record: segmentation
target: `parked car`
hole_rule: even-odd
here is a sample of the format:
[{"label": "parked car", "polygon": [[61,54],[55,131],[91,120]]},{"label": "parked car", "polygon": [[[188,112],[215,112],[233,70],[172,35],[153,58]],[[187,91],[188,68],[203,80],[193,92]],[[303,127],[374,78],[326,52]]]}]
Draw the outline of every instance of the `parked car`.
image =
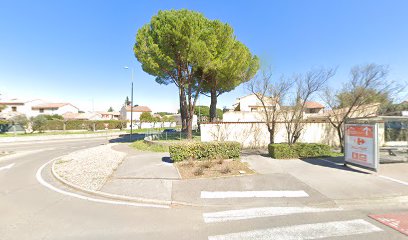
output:
[{"label": "parked car", "polygon": [[175,129],[166,129],[162,132],[165,133],[175,133],[178,131]]}]

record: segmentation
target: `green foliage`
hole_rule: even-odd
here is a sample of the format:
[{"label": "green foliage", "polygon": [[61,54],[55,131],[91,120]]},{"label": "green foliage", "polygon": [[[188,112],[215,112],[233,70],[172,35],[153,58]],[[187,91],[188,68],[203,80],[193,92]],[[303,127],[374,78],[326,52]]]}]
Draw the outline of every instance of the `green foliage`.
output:
[{"label": "green foliage", "polygon": [[134,48],[135,56],[142,65],[144,71],[156,77],[156,81],[161,84],[169,84],[172,79],[182,82],[182,79],[172,76],[178,67],[193,67],[206,61],[209,54],[208,37],[208,28],[207,19],[200,13],[184,9],[182,10],[177,10],[159,11],[157,15],[153,16],[150,22],[138,30],[136,38],[136,42]]},{"label": "green foliage", "polygon": [[47,119],[46,116],[42,115],[39,115],[31,119],[32,123],[32,129],[35,133],[35,131],[42,132],[45,130],[46,130]]},{"label": "green foliage", "polygon": [[272,158],[279,159],[305,158],[315,157],[332,156],[332,152],[330,146],[324,144],[308,143],[296,143],[291,145],[284,143],[278,144],[269,144],[268,147],[269,154]]},{"label": "green foliage", "polygon": [[[201,116],[201,119],[204,121],[208,121],[210,117],[210,107],[206,106],[199,105],[201,106],[196,106],[194,110],[194,114],[198,116]],[[217,108],[216,110],[217,118],[222,119],[223,117],[223,113],[224,113],[222,109]]]},{"label": "green foliage", "polygon": [[108,112],[114,112],[114,109],[111,107],[109,107]]},{"label": "green foliage", "polygon": [[141,121],[139,122],[153,122],[154,120],[154,118],[150,112],[143,112],[140,116],[139,120]]},{"label": "green foliage", "polygon": [[156,114],[160,115],[162,117],[169,115],[172,115],[172,113],[166,112],[157,112]]},{"label": "green foliage", "polygon": [[381,115],[401,115],[401,111],[408,111],[408,102],[404,103],[396,104],[386,104],[382,106],[380,110],[379,110]]},{"label": "green foliage", "polygon": [[62,120],[64,119],[63,116],[56,114],[51,115],[45,114],[42,115],[48,120]]},{"label": "green foliage", "polygon": [[127,106],[131,105],[131,101],[130,101],[128,96],[126,96],[125,102],[125,106]]},{"label": "green foliage", "polygon": [[15,116],[8,121],[15,125],[20,125],[25,128],[27,128],[29,121],[27,117],[23,114]]},{"label": "green foliage", "polygon": [[9,124],[11,123],[7,120],[0,119],[0,124],[3,125]]},{"label": "green foliage", "polygon": [[177,162],[191,159],[200,160],[225,159],[236,158],[240,158],[241,144],[237,142],[186,142],[188,143],[182,142],[184,143],[179,143],[170,145],[169,148],[170,156],[173,161]]},{"label": "green foliage", "polygon": [[353,105],[353,101],[355,101],[356,96],[361,96],[364,100],[365,104],[377,103],[381,103],[381,105],[386,106],[391,102],[388,92],[381,92],[378,90],[374,89],[366,88],[359,86],[349,91],[345,91],[341,92],[336,96],[338,99],[339,104],[339,108],[349,107]]},{"label": "green foliage", "polygon": [[[98,121],[84,120],[66,120],[68,121],[60,120],[47,120],[44,115],[39,115],[46,119],[46,120],[42,128],[42,131],[47,130],[64,130],[64,122],[65,124],[65,130],[93,130],[95,126],[95,130],[105,130],[105,125],[107,122],[108,126],[108,129],[122,129],[126,127],[126,121],[120,120],[102,120]],[[35,117],[33,120],[34,121]]]}]

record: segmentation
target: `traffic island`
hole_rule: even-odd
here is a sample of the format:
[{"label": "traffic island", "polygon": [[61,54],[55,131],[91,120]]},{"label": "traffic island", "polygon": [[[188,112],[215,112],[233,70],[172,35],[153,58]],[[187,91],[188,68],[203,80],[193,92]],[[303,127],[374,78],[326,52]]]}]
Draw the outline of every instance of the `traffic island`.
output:
[{"label": "traffic island", "polygon": [[180,174],[182,179],[203,178],[225,177],[232,176],[237,176],[253,174],[256,172],[249,168],[247,163],[244,163],[237,159],[220,159],[216,160],[194,161],[193,160],[174,163]]}]

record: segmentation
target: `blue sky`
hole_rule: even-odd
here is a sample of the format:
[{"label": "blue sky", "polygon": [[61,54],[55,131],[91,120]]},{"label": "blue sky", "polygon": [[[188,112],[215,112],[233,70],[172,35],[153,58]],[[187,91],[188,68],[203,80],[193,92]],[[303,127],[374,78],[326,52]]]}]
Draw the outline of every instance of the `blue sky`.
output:
[{"label": "blue sky", "polygon": [[[95,1],[91,0],[29,1],[10,0],[0,2],[0,89],[1,97],[40,98],[61,102],[70,102],[85,110],[106,110],[110,105],[118,110],[127,95],[130,95],[131,72],[122,68],[126,65],[134,69],[135,103],[149,106],[155,111],[176,111],[178,105],[177,90],[174,86],[163,86],[156,83],[153,77],[143,72],[133,53],[133,46],[137,30],[151,19],[159,10],[184,8],[201,12],[210,19],[219,19],[230,24],[234,28],[237,38],[249,47],[251,51],[262,59],[264,65],[271,65],[275,77],[304,72],[312,68],[325,67],[338,67],[337,75],[332,79],[331,84],[337,86],[348,77],[348,73],[351,67],[357,64],[376,63],[390,65],[390,79],[402,83],[408,80],[408,13],[408,1],[404,0],[358,0],[326,1],[322,0],[298,1],[218,1],[214,0],[198,1],[178,1],[174,0],[160,1]],[[219,97],[219,107],[232,105],[237,97],[247,94],[245,88],[241,86],[235,90]],[[208,97],[200,97],[200,104],[209,104]]]}]

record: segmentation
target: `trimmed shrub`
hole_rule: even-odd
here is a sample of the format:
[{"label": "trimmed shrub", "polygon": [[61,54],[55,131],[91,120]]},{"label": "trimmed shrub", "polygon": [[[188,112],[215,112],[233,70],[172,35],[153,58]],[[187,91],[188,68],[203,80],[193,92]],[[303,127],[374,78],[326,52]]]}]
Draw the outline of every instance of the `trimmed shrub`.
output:
[{"label": "trimmed shrub", "polygon": [[186,143],[184,142],[182,143],[173,144],[169,146],[169,150],[171,159],[176,162],[182,161],[190,159],[201,160],[223,159],[238,158],[240,155],[241,148],[241,144],[237,142],[190,142]]},{"label": "trimmed shrub", "polygon": [[331,155],[331,150],[330,146],[324,144],[308,143],[297,143],[290,145],[286,143],[282,143],[278,144],[269,144],[268,147],[269,154],[272,158],[279,159],[302,158],[329,156]]}]

